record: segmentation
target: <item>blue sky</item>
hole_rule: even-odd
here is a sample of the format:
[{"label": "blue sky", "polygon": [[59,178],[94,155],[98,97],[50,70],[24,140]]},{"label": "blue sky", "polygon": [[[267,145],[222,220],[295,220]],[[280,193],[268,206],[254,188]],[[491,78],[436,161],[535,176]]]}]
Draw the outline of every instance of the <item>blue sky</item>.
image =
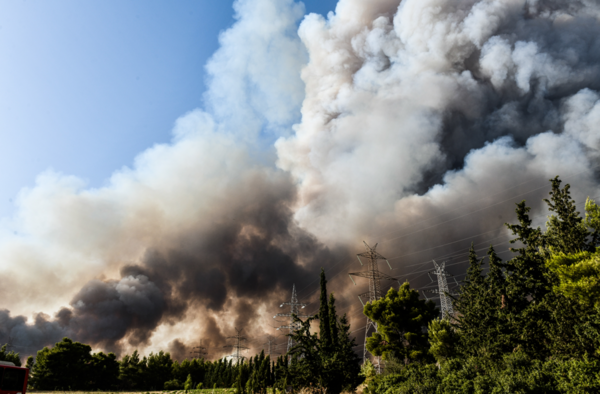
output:
[{"label": "blue sky", "polygon": [[[155,143],[170,141],[174,121],[186,112],[202,106],[205,76],[204,64],[218,47],[218,34],[234,22],[232,1],[196,0],[180,0],[173,2],[149,0],[112,1],[86,1],[0,0],[0,217],[10,216],[14,210],[13,200],[21,188],[31,186],[40,172],[49,169],[86,179],[92,187],[101,186],[114,170],[131,164],[135,155]],[[335,0],[305,0],[307,12],[327,13],[335,8]]]}]

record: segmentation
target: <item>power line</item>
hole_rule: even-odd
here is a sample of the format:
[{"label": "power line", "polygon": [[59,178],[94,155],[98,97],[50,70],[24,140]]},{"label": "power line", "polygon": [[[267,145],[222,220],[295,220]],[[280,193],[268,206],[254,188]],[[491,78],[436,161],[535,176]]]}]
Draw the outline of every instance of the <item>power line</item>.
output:
[{"label": "power line", "polygon": [[231,345],[224,346],[224,348],[232,348],[234,352],[230,356],[231,358],[236,360],[236,364],[240,363],[245,357],[241,355],[241,350],[245,350],[249,348],[244,346],[243,347],[242,343],[248,339],[241,336],[241,330],[236,329],[237,334],[234,336],[226,338],[229,339],[235,339],[235,344]]},{"label": "power line", "polygon": [[193,347],[191,352],[189,353],[196,356],[195,358],[202,358],[203,355],[207,355],[208,353],[206,347],[202,346],[202,340],[200,340],[199,346]]},{"label": "power line", "polygon": [[280,306],[289,305],[290,307],[290,313],[281,313],[277,314],[272,318],[281,317],[289,317],[290,319],[289,325],[283,325],[276,329],[278,330],[282,329],[289,329],[289,334],[287,351],[289,352],[294,345],[293,341],[292,336],[295,332],[301,328],[301,324],[294,320],[294,316],[308,318],[312,316],[308,315],[300,315],[298,310],[305,308],[308,304],[298,302],[295,287],[295,283],[293,287],[291,302],[283,302]]},{"label": "power line", "polygon": [[[364,304],[361,297],[367,297],[369,302],[373,302],[379,300],[382,296],[381,287],[380,283],[381,279],[390,280],[398,280],[390,276],[379,271],[378,264],[379,260],[387,260],[386,258],[376,251],[378,243],[371,247],[364,241],[363,242],[366,248],[365,252],[357,254],[357,257],[362,266],[361,256],[367,260],[367,269],[364,271],[349,273],[350,279],[354,282],[352,276],[362,277],[369,279],[369,291],[358,296],[359,300]],[[377,323],[367,317],[365,337],[365,343],[370,330],[377,332]],[[378,355],[376,358],[376,369],[378,373],[381,373],[381,368],[382,366],[381,359]],[[368,360],[368,353],[372,355],[365,346],[363,353],[363,365]]]},{"label": "power line", "polygon": [[[505,193],[510,190],[514,189],[525,184],[530,183],[535,181],[535,179],[531,179],[504,190],[500,192],[481,197],[468,203],[459,206],[449,211],[445,211],[444,213],[420,220],[422,222],[423,222],[446,215],[448,212],[452,212],[464,207],[469,206],[476,202],[486,198]],[[500,203],[508,201],[512,199],[544,188],[544,186],[539,187],[520,194],[514,195],[510,198],[502,201]],[[583,174],[589,170],[600,168],[600,164],[596,164],[598,165],[593,166],[587,170],[573,173],[566,177],[571,177]],[[415,227],[416,223],[407,227],[387,233],[387,235],[391,234],[408,229]],[[393,239],[387,239],[382,242],[385,242],[395,239],[394,237]],[[386,235],[380,235],[377,237],[385,237]],[[549,186],[545,180],[546,186]],[[493,206],[499,204],[499,203],[492,205]],[[486,207],[481,209],[488,208]],[[405,235],[412,234],[410,233]]]}]

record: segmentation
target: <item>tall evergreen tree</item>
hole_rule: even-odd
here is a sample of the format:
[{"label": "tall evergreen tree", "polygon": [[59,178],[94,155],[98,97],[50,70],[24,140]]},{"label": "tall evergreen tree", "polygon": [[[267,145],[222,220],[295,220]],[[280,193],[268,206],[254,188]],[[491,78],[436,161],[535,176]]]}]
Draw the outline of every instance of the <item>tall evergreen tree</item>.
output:
[{"label": "tall evergreen tree", "polygon": [[561,181],[558,176],[550,180],[552,184],[552,189],[550,193],[551,199],[543,199],[547,204],[550,211],[555,213],[555,215],[551,215],[547,224],[547,229],[545,236],[547,245],[555,252],[574,253],[584,250],[588,250],[595,251],[595,243],[587,245],[586,240],[590,234],[585,225],[583,219],[577,210],[576,205],[570,194],[570,185],[566,184],[564,188],[560,188]]},{"label": "tall evergreen tree", "polygon": [[320,332],[319,333],[321,344],[322,351],[326,352],[326,353],[330,351],[332,345],[331,328],[329,309],[326,284],[327,282],[325,275],[324,269],[322,267],[320,278],[320,307],[318,315]]},{"label": "tall evergreen tree", "polygon": [[354,350],[356,346],[355,338],[351,337],[350,326],[346,313],[339,319],[338,328],[338,351],[340,355],[340,363],[339,367],[342,374],[342,390],[345,392],[354,392],[357,386],[362,382],[362,378],[359,376],[360,372],[360,359]]},{"label": "tall evergreen tree", "polygon": [[[292,362],[289,367],[287,377],[292,377],[292,384],[295,388],[310,387],[325,391],[329,394],[337,394],[344,390],[353,391],[358,384],[358,359],[353,352],[354,341],[349,336],[349,325],[346,318],[338,319],[335,307],[335,297],[330,297],[328,304],[325,273],[321,270],[321,302],[319,314],[304,321],[295,316],[294,320],[300,324],[300,329],[295,332],[292,337],[296,344],[291,350]],[[319,335],[311,332],[311,323],[318,318],[320,322],[320,328]]]},{"label": "tall evergreen tree", "polygon": [[482,262],[484,261],[479,259],[472,243],[469,252],[469,267],[458,297],[454,301],[454,306],[457,312],[457,325],[460,329],[461,349],[471,354],[478,354],[482,349],[485,351],[484,341],[487,333],[481,331],[481,326],[482,320],[486,319],[488,312],[486,306],[483,302],[483,295],[486,290],[485,285],[485,280],[482,274]]},{"label": "tall evergreen tree", "polygon": [[330,328],[329,328],[331,339],[331,345],[333,349],[337,351],[339,347],[340,342],[338,324],[339,326],[335,304],[335,298],[332,292],[330,296],[328,308],[329,312],[329,322]]},{"label": "tall evergreen tree", "polygon": [[510,241],[512,244],[521,243],[521,247],[510,249],[518,255],[506,262],[506,271],[507,293],[504,310],[511,325],[509,341],[514,351],[523,350],[535,357],[544,357],[548,355],[545,341],[543,324],[549,317],[547,308],[543,306],[542,302],[550,290],[550,285],[543,256],[539,251],[546,246],[545,238],[540,228],[532,228],[529,213],[530,209],[524,201],[517,204],[516,212],[519,224],[505,224],[517,238]]},{"label": "tall evergreen tree", "polygon": [[485,322],[488,326],[488,344],[489,354],[498,357],[503,353],[511,351],[511,328],[510,323],[507,318],[508,303],[507,292],[507,283],[503,268],[504,264],[491,245],[488,252],[489,262],[489,272],[485,280],[485,286],[487,289],[485,293],[486,304],[489,310],[489,319]]},{"label": "tall evergreen tree", "polygon": [[472,244],[470,251],[470,266],[459,296],[455,302],[457,314],[455,327],[459,330],[460,352],[465,356],[479,356],[494,357],[506,350],[506,346],[510,346],[510,340],[505,335],[507,331],[505,314],[503,309],[507,302],[507,287],[502,268],[502,263],[491,246],[488,252],[490,272],[486,277],[482,275],[482,260],[478,260]]}]

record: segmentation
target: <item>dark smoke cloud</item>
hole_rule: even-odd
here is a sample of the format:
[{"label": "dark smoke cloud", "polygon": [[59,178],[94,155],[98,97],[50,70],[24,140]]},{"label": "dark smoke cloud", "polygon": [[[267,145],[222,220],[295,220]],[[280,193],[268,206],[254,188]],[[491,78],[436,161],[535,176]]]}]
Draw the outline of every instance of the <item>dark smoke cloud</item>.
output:
[{"label": "dark smoke cloud", "polygon": [[[325,267],[341,313],[348,312],[355,330],[365,324],[356,295],[366,291],[367,280],[353,286],[345,274],[363,269],[352,254],[362,251],[362,240],[375,244],[395,269],[379,268],[422,289],[430,284],[431,260],[447,261],[450,272],[464,278],[467,247],[473,242],[482,256],[491,243],[505,260],[511,257],[505,223],[514,221],[514,203],[525,198],[533,207],[534,225],[544,225],[547,212],[540,200],[548,195],[548,179],[559,174],[573,186],[573,196],[582,203],[587,196],[600,197],[598,172],[600,142],[600,5],[590,1],[462,0],[340,0],[336,12],[327,18],[311,14],[301,22],[298,39],[291,34],[303,10],[290,0],[244,0],[235,3],[241,20],[221,38],[223,47],[211,61],[208,99],[213,112],[194,111],[178,120],[172,144],[152,148],[138,157],[134,169],[117,172],[106,189],[87,191],[77,179],[47,173],[21,197],[19,222],[33,241],[14,240],[0,248],[0,258],[10,262],[13,283],[32,283],[2,294],[11,310],[30,311],[29,302],[40,310],[58,310],[54,317],[38,313],[30,323],[23,316],[11,317],[8,311],[1,313],[0,342],[10,336],[26,347],[42,347],[67,335],[109,351],[167,348],[180,360],[202,339],[217,358],[237,327],[253,340],[251,351],[259,350],[264,336],[281,323],[271,319],[296,283],[301,300],[313,302],[308,311],[316,311],[319,267]],[[280,135],[274,151],[261,149],[263,133]],[[25,279],[20,271],[36,272]],[[4,274],[0,289],[8,287]],[[301,113],[301,122],[290,127]]]},{"label": "dark smoke cloud", "polygon": [[[209,313],[228,313],[232,320],[226,333],[210,319],[199,323],[205,326],[202,338],[216,346],[225,346],[224,336],[232,335],[233,327],[245,328],[247,332],[258,331],[249,329],[264,317],[256,311],[259,306],[267,304],[272,312],[278,303],[287,298],[294,282],[308,282],[318,275],[319,266],[329,266],[336,256],[307,232],[296,226],[290,206],[294,203],[295,188],[286,176],[269,179],[256,172],[245,185],[247,191],[238,185],[231,191],[238,195],[236,204],[230,200],[228,217],[219,217],[207,225],[200,216],[195,221],[199,225],[177,235],[175,243],[148,250],[140,263],[122,267],[120,280],[91,280],[73,297],[69,308],[62,308],[53,320],[43,319],[32,326],[26,326],[24,317],[17,317],[11,329],[12,333],[27,339],[28,346],[41,347],[62,336],[68,336],[103,349],[120,352],[125,343],[131,348],[147,347],[156,328],[161,324],[175,324],[191,311],[203,310]],[[54,330],[44,336],[34,336],[31,332],[47,326]],[[172,345],[180,357],[183,352],[181,341]]]}]

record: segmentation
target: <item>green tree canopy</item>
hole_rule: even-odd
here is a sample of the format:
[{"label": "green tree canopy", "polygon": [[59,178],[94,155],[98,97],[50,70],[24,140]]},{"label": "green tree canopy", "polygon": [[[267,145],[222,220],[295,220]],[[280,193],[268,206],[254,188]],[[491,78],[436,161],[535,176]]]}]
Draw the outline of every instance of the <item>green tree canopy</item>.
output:
[{"label": "green tree canopy", "polygon": [[119,365],[119,380],[121,383],[122,387],[128,390],[141,390],[145,388],[144,384],[147,366],[147,360],[144,356],[141,360],[137,349],[130,355],[125,355],[122,359]]},{"label": "green tree canopy", "polygon": [[383,356],[385,360],[394,357],[402,360],[422,361],[427,358],[429,345],[426,330],[429,323],[440,313],[433,302],[421,300],[417,292],[411,289],[409,283],[405,282],[398,290],[391,288],[385,296],[379,300],[367,303],[364,308],[364,314],[372,320],[377,323],[378,330],[372,336],[367,339],[367,349],[376,356]]},{"label": "green tree canopy", "polygon": [[90,386],[90,370],[89,366],[92,362],[91,347],[88,345],[73,341],[68,338],[64,338],[61,342],[56,343],[54,347],[50,348],[47,347],[37,352],[36,361],[33,368],[33,378],[32,385],[39,390],[87,390]]},{"label": "green tree canopy", "polygon": [[550,211],[556,213],[549,217],[547,224],[547,230],[545,234],[545,242],[554,252],[571,253],[575,253],[585,249],[595,250],[595,245],[589,245],[587,239],[591,235],[586,226],[582,217],[577,209],[575,202],[570,195],[570,185],[566,184],[562,190],[560,187],[561,181],[558,176],[550,180],[552,184],[552,189],[550,193],[551,199],[543,199],[547,204]]},{"label": "green tree canopy", "polygon": [[14,363],[17,366],[21,366],[21,361],[18,353],[16,353],[13,351],[7,351],[8,344],[4,344],[0,349],[0,361],[5,361]]},{"label": "green tree canopy", "polygon": [[447,319],[442,319],[436,318],[429,323],[428,328],[428,339],[430,346],[430,352],[436,360],[440,363],[450,358],[457,356],[458,340],[459,338],[451,324]]}]

